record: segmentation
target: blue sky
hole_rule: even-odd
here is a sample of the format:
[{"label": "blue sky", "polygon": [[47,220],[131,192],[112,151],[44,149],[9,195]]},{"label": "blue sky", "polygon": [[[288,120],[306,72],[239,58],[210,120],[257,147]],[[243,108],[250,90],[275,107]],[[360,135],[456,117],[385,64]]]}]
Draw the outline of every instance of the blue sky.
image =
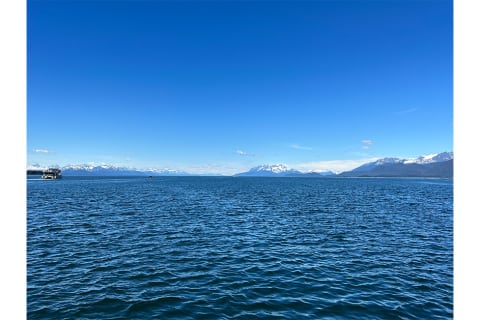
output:
[{"label": "blue sky", "polygon": [[172,168],[201,173],[236,173],[262,163],[284,163],[303,170],[348,169],[370,159],[387,156],[406,157],[453,150],[453,13],[451,1],[351,1],[74,1],[28,1],[27,34],[27,164],[58,165],[89,163],[104,163],[141,168]]}]

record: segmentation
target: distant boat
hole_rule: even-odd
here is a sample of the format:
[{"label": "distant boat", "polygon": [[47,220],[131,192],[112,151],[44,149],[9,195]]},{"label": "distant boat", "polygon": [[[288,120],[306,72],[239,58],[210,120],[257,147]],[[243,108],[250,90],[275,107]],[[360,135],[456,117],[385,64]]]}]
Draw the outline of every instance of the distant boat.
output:
[{"label": "distant boat", "polygon": [[58,179],[62,177],[61,172],[61,170],[56,168],[50,168],[46,170],[45,170],[42,175],[42,179]]}]

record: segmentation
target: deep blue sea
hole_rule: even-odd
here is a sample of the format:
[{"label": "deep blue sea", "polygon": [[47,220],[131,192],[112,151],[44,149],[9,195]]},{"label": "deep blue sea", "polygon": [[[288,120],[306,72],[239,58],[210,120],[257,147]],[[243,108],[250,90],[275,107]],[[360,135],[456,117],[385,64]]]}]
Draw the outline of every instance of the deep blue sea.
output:
[{"label": "deep blue sea", "polygon": [[27,319],[369,319],[453,319],[453,181],[446,179],[298,178],[172,177],[126,177],[110,178],[65,177],[60,180],[27,179]]}]

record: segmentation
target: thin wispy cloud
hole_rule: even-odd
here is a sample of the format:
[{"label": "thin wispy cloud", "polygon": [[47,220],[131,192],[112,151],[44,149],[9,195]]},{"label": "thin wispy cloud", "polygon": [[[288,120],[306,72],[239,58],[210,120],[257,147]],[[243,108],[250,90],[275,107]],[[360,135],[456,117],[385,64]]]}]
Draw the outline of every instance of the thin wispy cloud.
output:
[{"label": "thin wispy cloud", "polygon": [[46,149],[34,149],[34,152],[36,153],[40,153],[47,154],[45,153],[50,153],[52,152]]},{"label": "thin wispy cloud", "polygon": [[366,145],[373,145],[373,141],[371,140],[362,140],[361,142]]},{"label": "thin wispy cloud", "polygon": [[306,146],[304,146],[296,144],[292,144],[288,146],[290,147],[290,148],[302,150],[313,150],[313,148]]},{"label": "thin wispy cloud", "polygon": [[246,152],[246,151],[238,149],[235,153],[238,155],[245,156],[256,156],[255,154]]},{"label": "thin wispy cloud", "polygon": [[361,143],[362,143],[362,147],[361,148],[365,150],[369,149],[374,144],[372,140],[366,139],[367,140],[362,140]]}]

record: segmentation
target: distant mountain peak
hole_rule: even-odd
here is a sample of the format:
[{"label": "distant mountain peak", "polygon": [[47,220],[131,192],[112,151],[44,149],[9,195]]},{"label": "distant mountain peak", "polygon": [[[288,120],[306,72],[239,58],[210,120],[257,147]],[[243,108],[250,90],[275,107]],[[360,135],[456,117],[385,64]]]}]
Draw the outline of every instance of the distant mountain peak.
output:
[{"label": "distant mountain peak", "polygon": [[290,170],[287,165],[283,164],[271,164],[273,165],[268,164],[264,164],[253,168],[249,171],[270,171],[275,173],[279,173],[288,171]]},{"label": "distant mountain peak", "polygon": [[285,176],[291,174],[299,174],[300,172],[294,169],[290,169],[287,165],[283,164],[264,164],[251,168],[249,171],[237,174],[234,176]]}]

